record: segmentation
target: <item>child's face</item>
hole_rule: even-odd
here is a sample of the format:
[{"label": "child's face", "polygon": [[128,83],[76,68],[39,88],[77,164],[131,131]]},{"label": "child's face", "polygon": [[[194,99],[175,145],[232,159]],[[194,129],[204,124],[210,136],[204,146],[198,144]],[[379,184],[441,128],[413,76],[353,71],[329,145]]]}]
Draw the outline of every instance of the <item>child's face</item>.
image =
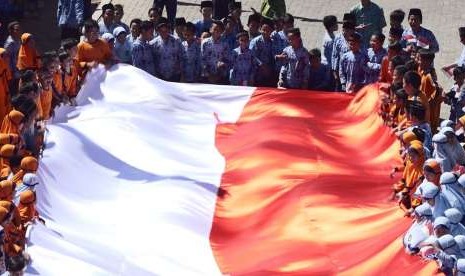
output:
[{"label": "child's face", "polygon": [[414,89],[413,91],[413,86],[410,84],[406,82],[405,77],[403,80],[403,87],[405,91],[409,96],[413,95]]},{"label": "child's face", "polygon": [[93,27],[85,33],[85,36],[88,41],[92,43],[93,42],[97,41],[97,40],[99,36],[99,32],[98,28]]},{"label": "child's face", "polygon": [[194,40],[195,36],[194,32],[186,30],[184,30],[183,35],[186,40],[186,41],[190,42]]},{"label": "child's face", "polygon": [[67,51],[68,55],[70,55],[71,58],[75,58],[77,54],[77,46],[73,46],[72,48]]},{"label": "child's face", "polygon": [[360,42],[354,39],[350,39],[348,40],[349,44],[349,49],[352,51],[358,51],[360,48]]},{"label": "child's face", "polygon": [[204,18],[209,19],[211,18],[212,14],[212,8],[206,7],[205,7],[201,9],[201,13]]},{"label": "child's face", "polygon": [[261,26],[261,31],[262,35],[266,38],[269,38],[270,37],[272,32],[273,32],[273,30],[270,25],[265,24]]},{"label": "child's face", "polygon": [[427,181],[430,182],[434,183],[436,178],[436,174],[435,173],[428,170],[423,170],[424,175]]},{"label": "child's face", "polygon": [[283,20],[276,20],[274,21],[275,25],[275,30],[280,31],[283,29],[283,24],[284,24]]},{"label": "child's face", "polygon": [[169,26],[164,25],[162,26],[158,29],[158,32],[161,38],[163,39],[167,39],[170,33],[170,31],[168,27]]},{"label": "child's face", "polygon": [[379,40],[377,36],[372,36],[370,40],[370,45],[374,50],[378,50],[382,48],[382,44],[380,40]]},{"label": "child's face", "polygon": [[223,31],[223,29],[219,26],[217,24],[213,24],[210,30],[211,35],[214,40],[218,40],[220,38]]},{"label": "child's face", "polygon": [[241,36],[238,41],[239,42],[239,46],[243,49],[248,48],[249,44],[249,37],[247,36]]},{"label": "child's face", "polygon": [[110,22],[114,20],[115,14],[114,10],[110,9],[109,9],[105,10],[105,11],[103,15],[103,19],[108,22]]},{"label": "child's face", "polygon": [[388,72],[391,76],[395,76],[394,75],[395,68],[393,63],[391,62],[389,62],[388,68]]},{"label": "child's face", "polygon": [[231,12],[231,15],[232,17],[237,19],[240,18],[242,12],[240,8],[238,8],[234,10]]},{"label": "child's face", "polygon": [[11,33],[10,33],[13,38],[19,39],[22,34],[21,26],[18,24],[17,24],[13,26],[11,30]]},{"label": "child's face", "polygon": [[402,78],[403,78],[402,74],[398,71],[394,69],[392,76],[393,76],[393,82],[398,83],[402,82]]},{"label": "child's face", "polygon": [[301,45],[301,40],[299,36],[291,33],[289,34],[288,35],[288,39],[289,43],[293,48],[297,48],[298,47]]},{"label": "child's face", "polygon": [[126,40],[126,32],[123,32],[119,34],[116,39],[117,39],[117,40],[120,44],[124,44]]},{"label": "child's face", "polygon": [[249,31],[251,33],[258,33],[259,31],[259,22],[255,21],[251,21],[248,25]]},{"label": "child's face", "polygon": [[124,11],[120,9],[116,9],[114,13],[114,19],[116,22],[120,22],[124,14]]},{"label": "child's face", "polygon": [[130,30],[133,37],[138,37],[140,34],[140,25],[136,23],[133,23],[132,25],[131,23]]},{"label": "child's face", "polygon": [[55,73],[59,71],[60,70],[60,66],[61,62],[60,64],[59,58],[54,58],[53,63],[52,61],[50,65],[47,69],[52,73]]},{"label": "child's face", "polygon": [[151,22],[155,22],[158,21],[158,20],[160,17],[159,13],[157,11],[153,10],[151,10],[149,14],[149,19]]},{"label": "child's face", "polygon": [[321,58],[319,57],[311,57],[310,60],[310,64],[312,67],[316,67],[320,65],[321,63]]}]

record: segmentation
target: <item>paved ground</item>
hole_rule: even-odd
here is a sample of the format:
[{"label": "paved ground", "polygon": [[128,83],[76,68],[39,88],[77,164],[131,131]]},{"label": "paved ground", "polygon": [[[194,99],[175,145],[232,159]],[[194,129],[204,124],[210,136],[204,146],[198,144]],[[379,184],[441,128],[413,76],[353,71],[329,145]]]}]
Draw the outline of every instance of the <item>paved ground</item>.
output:
[{"label": "paved ground", "polygon": [[[465,25],[465,15],[461,10],[464,2],[457,0],[379,0],[375,2],[384,8],[387,21],[391,10],[400,8],[407,12],[411,7],[419,7],[423,10],[424,26],[434,31],[440,44],[441,50],[437,57],[436,66],[439,67],[455,60],[459,55],[462,47],[459,41],[457,33],[458,26]],[[356,0],[293,0],[287,2],[289,12],[299,18],[295,24],[301,28],[306,48],[320,47],[324,31],[321,20],[324,15],[335,14],[340,20],[344,12],[348,11],[354,4],[359,2]],[[37,34],[40,48],[45,49],[55,48],[58,44],[59,32],[56,26],[55,12],[57,0],[47,0],[38,20],[25,19],[25,30]],[[147,12],[152,4],[152,0],[111,0],[113,4],[123,4],[125,8],[125,15],[123,20],[127,22],[136,17],[143,19],[147,18]],[[192,21],[200,18],[199,5],[201,0],[183,0],[178,2],[178,16],[183,16]],[[243,23],[246,19],[250,12],[250,6],[259,9],[262,0],[242,0],[243,11]],[[451,83],[443,74],[439,73],[440,81],[447,90]],[[100,10],[96,10],[94,17],[100,16]],[[101,4],[109,2],[104,0]]]}]

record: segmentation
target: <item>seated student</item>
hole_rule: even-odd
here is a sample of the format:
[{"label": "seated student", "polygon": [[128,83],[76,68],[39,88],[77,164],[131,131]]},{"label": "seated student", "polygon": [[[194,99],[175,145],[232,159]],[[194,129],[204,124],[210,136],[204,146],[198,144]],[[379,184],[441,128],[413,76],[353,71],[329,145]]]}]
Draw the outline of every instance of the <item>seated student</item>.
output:
[{"label": "seated student", "polygon": [[[392,81],[392,73],[394,68],[399,65],[403,65],[405,62],[403,58],[402,57],[402,48],[399,42],[394,42],[388,46],[388,49],[387,56],[384,57],[381,63],[381,69],[379,81],[385,83],[391,83]],[[395,61],[393,62],[393,58],[397,57]],[[390,72],[389,68],[393,69]],[[391,67],[391,62],[393,63],[392,66]]]},{"label": "seated student", "polygon": [[113,33],[113,31],[116,26],[114,22],[114,15],[115,9],[113,4],[109,3],[102,6],[102,13],[101,17],[103,20],[98,23],[98,27],[99,35],[102,36],[106,33]]},{"label": "seated student", "polygon": [[196,30],[196,37],[201,37],[202,33],[207,32],[209,32],[212,26],[213,22],[212,15],[212,11],[213,5],[212,1],[201,1],[200,7],[200,11],[202,15],[202,19],[198,20],[195,24]]},{"label": "seated student", "polygon": [[31,222],[35,219],[39,217],[39,214],[35,206],[36,202],[36,193],[30,190],[26,190],[20,194],[20,201],[18,206],[18,210],[20,214],[21,222],[24,226]]},{"label": "seated student", "polygon": [[448,234],[441,237],[437,239],[437,246],[439,250],[435,253],[435,259],[438,264],[440,270],[446,275],[453,275],[453,269],[455,268],[457,260],[458,259],[463,257],[461,253],[460,249],[457,244],[452,235]]},{"label": "seated student", "polygon": [[36,191],[36,187],[39,183],[39,179],[35,173],[27,173],[25,174],[24,174],[23,178],[19,185],[18,184],[15,188],[15,193],[13,197],[13,200],[15,204],[19,204],[19,197],[21,193],[25,191],[30,190],[34,192]]},{"label": "seated student", "polygon": [[112,52],[113,54],[115,38],[112,33],[104,33],[101,37],[102,40],[107,43],[110,50],[110,52]]},{"label": "seated student", "polygon": [[439,45],[434,34],[430,30],[426,29],[421,26],[422,22],[422,13],[420,9],[414,8],[409,10],[408,20],[410,27],[405,29],[403,35],[402,39],[405,43],[410,40],[414,39],[419,43],[417,44],[423,48],[428,47],[431,51],[435,53],[439,52]]},{"label": "seated student", "polygon": [[153,47],[150,43],[153,37],[154,28],[152,22],[148,21],[142,21],[140,28],[140,35],[138,39],[134,42],[132,50],[132,65],[154,76],[155,76],[155,58],[154,54]]},{"label": "seated student", "polygon": [[308,78],[309,54],[307,50],[303,45],[301,37],[300,29],[296,28],[287,31],[287,34],[290,46],[286,47],[281,55],[283,61],[284,59],[284,64],[281,68],[280,74],[279,76],[278,87],[282,87],[296,89],[307,89],[308,85]]},{"label": "seated student", "polygon": [[379,78],[381,69],[381,65],[383,58],[387,55],[387,51],[383,48],[383,44],[386,37],[382,34],[374,34],[371,38],[370,43],[370,47],[367,52],[368,57],[367,70],[365,76],[366,80],[365,80],[367,84],[372,83],[376,83]]},{"label": "seated student", "polygon": [[123,5],[119,4],[115,4],[114,7],[114,15],[113,24],[115,27],[115,28],[119,27],[123,27],[127,34],[128,33],[130,32],[130,29],[128,25],[121,21],[124,15],[124,9]]},{"label": "seated student", "polygon": [[23,33],[21,36],[21,44],[20,49],[18,54],[18,58],[17,67],[20,71],[29,69],[32,70],[37,70],[39,67],[39,61],[40,57],[36,49],[35,45],[35,41],[33,37],[30,33]]},{"label": "seated student", "polygon": [[132,47],[134,43],[137,39],[139,37],[140,33],[141,32],[140,27],[142,23],[142,20],[138,18],[134,18],[136,19],[132,19],[130,23],[130,32],[129,34],[128,32],[127,39],[131,46]]},{"label": "seated student", "polygon": [[453,128],[449,127],[445,127],[440,130],[440,132],[447,136],[447,142],[446,146],[447,150],[453,157],[457,164],[461,165],[461,166],[465,165],[465,151],[458,140],[457,136],[456,136]]},{"label": "seated student", "polygon": [[462,117],[465,113],[463,109],[465,106],[465,92],[464,94],[465,89],[464,85],[465,75],[465,67],[455,67],[453,70],[454,85],[453,86],[447,94],[446,92],[444,99],[444,103],[450,105],[450,113],[449,118],[452,122],[456,123],[460,117]]},{"label": "seated student", "polygon": [[419,52],[420,59],[419,60],[419,73],[421,77],[421,81],[420,90],[428,98],[428,102],[430,107],[430,116],[429,120],[433,133],[436,133],[439,126],[440,115],[440,111],[442,100],[442,90],[439,86],[437,82],[437,75],[435,70],[433,66],[434,57],[435,57],[434,53],[428,50],[424,49],[420,49]]},{"label": "seated student", "polygon": [[251,40],[260,35],[260,26],[261,18],[262,18],[260,14],[255,12],[250,15],[249,15],[247,24],[249,36],[250,41]]},{"label": "seated student", "polygon": [[462,223],[463,215],[457,208],[450,208],[445,211],[445,216],[449,219],[450,223],[450,227],[451,235],[455,237],[455,236],[460,235],[465,235],[465,228]]},{"label": "seated student", "polygon": [[9,68],[8,61],[6,57],[6,52],[4,48],[0,48],[0,118],[2,118],[9,112],[11,108],[10,99],[10,89],[12,78],[12,73]]},{"label": "seated student", "polygon": [[249,48],[249,34],[245,31],[241,31],[236,36],[240,47],[235,48],[232,52],[231,63],[231,68],[229,80],[231,85],[244,86],[253,86],[258,63],[252,52]]},{"label": "seated student", "polygon": [[409,254],[417,254],[420,250],[421,243],[427,239],[433,232],[432,212],[430,206],[426,203],[422,204],[414,209],[413,214],[414,219],[411,226],[406,232],[403,238],[403,243],[406,250]]},{"label": "seated student", "polygon": [[394,100],[389,113],[389,123],[388,125],[395,129],[393,131],[401,131],[410,126],[407,119],[407,99],[408,97],[404,90],[403,90],[401,85],[392,85],[391,88],[393,91],[394,96],[393,99]]},{"label": "seated student", "polygon": [[340,80],[343,90],[347,93],[352,94],[358,92],[366,83],[365,74],[367,70],[367,66],[368,58],[365,52],[361,50],[361,34],[355,33],[348,37],[349,48],[349,52],[344,54],[341,59],[339,74]]},{"label": "seated student", "polygon": [[425,120],[425,108],[421,103],[409,100],[407,103],[407,119],[410,126],[404,131],[411,131],[416,128],[422,129],[425,135],[424,146],[431,152],[433,151],[432,138],[432,133],[429,124]]},{"label": "seated student", "polygon": [[[427,182],[423,187],[421,196],[423,202],[427,202],[431,207],[432,213],[435,220],[440,217],[444,216],[444,211],[452,207],[448,200],[443,194],[438,186],[432,183]],[[435,230],[436,237],[438,235]],[[448,219],[444,217],[446,220]]]},{"label": "seated student", "polygon": [[211,36],[202,41],[201,48],[201,56],[202,60],[201,64],[202,70],[202,77],[208,82],[214,84],[226,84],[228,80],[230,50],[227,43],[221,40],[221,35],[224,30],[224,24],[220,21],[214,21],[210,30]]},{"label": "seated student", "polygon": [[415,208],[421,204],[422,203],[421,196],[426,183],[431,183],[439,187],[440,185],[440,178],[442,173],[440,164],[433,158],[431,158],[426,160],[423,166],[423,174],[424,178],[420,185],[418,185],[413,195],[412,207]]},{"label": "seated student", "polygon": [[76,59],[81,64],[81,68],[85,68],[88,70],[97,66],[99,63],[107,65],[111,64],[112,60],[112,53],[107,43],[100,39],[99,40],[98,27],[99,29],[97,22],[93,20],[89,20],[84,23],[84,35],[85,39],[78,44],[77,48],[77,52]]},{"label": "seated student", "polygon": [[115,37],[115,41],[113,50],[113,54],[118,61],[122,63],[131,64],[132,60],[132,46],[130,42],[126,39],[127,33],[123,27],[117,27],[114,29],[113,36]]},{"label": "seated student", "polygon": [[323,24],[325,28],[326,31],[323,40],[323,63],[327,64],[327,65],[331,66],[332,60],[332,53],[334,44],[335,36],[335,32],[337,32],[338,28],[338,26],[337,17],[333,15],[328,15],[323,18]]},{"label": "seated student", "polygon": [[74,66],[72,59],[67,52],[63,51],[59,53],[60,67],[61,69],[60,76],[61,74],[63,92],[62,96],[60,100],[61,101],[67,102],[69,98],[76,97],[78,92],[78,74],[77,70]]},{"label": "seated student", "polygon": [[182,42],[183,50],[183,56],[181,68],[182,68],[182,82],[195,83],[200,81],[201,67],[201,56],[200,45],[199,41],[195,36],[196,29],[194,24],[187,21],[183,36],[186,39]]},{"label": "seated student", "polygon": [[170,29],[169,25],[168,20],[164,18],[160,18],[157,27],[157,31],[159,34],[152,42],[154,52],[155,62],[155,72],[157,77],[166,81],[179,82],[181,78],[181,63],[183,56],[183,48],[180,40],[176,39],[173,35],[170,34]]},{"label": "seated student", "polygon": [[233,18],[229,16],[223,19],[224,29],[224,30],[222,34],[221,40],[227,44],[229,48],[230,49],[234,49],[239,46],[238,45],[236,40],[236,36],[237,32],[234,30],[237,28],[236,23],[233,19]]},{"label": "seated student", "polygon": [[309,51],[309,62],[310,60],[309,72],[308,89],[318,91],[334,91],[334,86],[332,82],[330,66],[321,62],[321,52],[317,47]]},{"label": "seated student", "polygon": [[253,54],[259,61],[259,65],[255,81],[256,85],[262,87],[267,87],[274,86],[276,82],[276,78],[274,70],[275,63],[274,59],[273,50],[273,41],[271,37],[272,31],[273,33],[274,24],[272,20],[263,17],[260,23],[260,28],[261,34],[253,39],[250,43],[250,48]]},{"label": "seated student", "polygon": [[404,89],[408,95],[408,100],[421,103],[425,111],[425,119],[429,124],[430,114],[430,107],[428,99],[424,93],[420,91],[421,79],[420,75],[417,72],[409,71],[404,75],[403,84]]},{"label": "seated student", "polygon": [[460,190],[461,190],[460,186],[457,181],[457,178],[455,174],[451,172],[445,172],[441,174],[440,181],[440,187],[442,192],[449,202],[453,208],[457,208],[460,212],[465,213],[465,195],[462,194]]},{"label": "seated student", "polygon": [[399,205],[409,216],[412,205],[412,196],[418,185],[422,182],[423,178],[423,166],[425,159],[424,151],[422,143],[418,141],[413,141],[408,149],[407,157],[405,164],[405,166],[401,180],[393,185],[393,197],[397,195]]}]

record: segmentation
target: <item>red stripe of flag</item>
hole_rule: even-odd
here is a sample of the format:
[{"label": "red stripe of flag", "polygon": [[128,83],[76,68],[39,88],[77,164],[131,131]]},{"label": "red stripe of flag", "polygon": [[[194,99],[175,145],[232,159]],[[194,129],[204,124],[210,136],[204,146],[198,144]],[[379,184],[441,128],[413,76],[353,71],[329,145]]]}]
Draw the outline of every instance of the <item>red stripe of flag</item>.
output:
[{"label": "red stripe of flag", "polygon": [[260,89],[255,92],[236,124],[222,124],[217,127],[217,147],[226,159],[226,166],[221,185],[221,195],[218,199],[210,239],[217,263],[223,273],[234,275],[398,275],[431,274],[435,268],[434,264],[426,266],[416,257],[410,257],[403,252],[400,238],[410,223],[393,203],[388,201],[393,181],[389,176],[390,167],[399,161],[397,141],[376,113],[379,107],[379,95],[375,85],[361,91],[354,97],[333,93],[322,93],[272,89]]}]

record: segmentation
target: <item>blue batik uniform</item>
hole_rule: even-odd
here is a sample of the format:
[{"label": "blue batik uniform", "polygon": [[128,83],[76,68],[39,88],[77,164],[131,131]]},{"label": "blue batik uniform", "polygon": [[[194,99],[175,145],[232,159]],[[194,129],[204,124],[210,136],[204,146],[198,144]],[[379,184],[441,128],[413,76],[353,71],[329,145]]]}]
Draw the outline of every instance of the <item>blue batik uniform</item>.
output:
[{"label": "blue batik uniform", "polygon": [[116,56],[119,60],[119,61],[124,63],[131,64],[132,62],[132,46],[130,42],[126,40],[125,41],[124,43],[119,43],[116,39],[113,51],[114,56]]},{"label": "blue batik uniform", "polygon": [[344,85],[352,84],[359,88],[365,84],[365,75],[367,66],[368,58],[364,51],[359,51],[355,53],[351,51],[349,51],[342,56],[341,61],[339,73],[341,83],[344,87]]},{"label": "blue batik uniform", "polygon": [[133,43],[132,54],[132,65],[149,73],[155,77],[155,58],[153,48],[149,41],[143,41],[139,38]]},{"label": "blue batik uniform", "polygon": [[183,48],[180,40],[176,39],[173,35],[169,35],[167,39],[163,40],[160,35],[154,39],[153,43],[156,62],[156,75],[160,78],[166,80],[175,80],[180,77],[181,61],[183,57]]},{"label": "blue batik uniform", "polygon": [[187,41],[183,41],[182,44],[184,53],[182,65],[182,69],[185,82],[190,82],[190,83],[199,81],[201,73],[201,56],[200,43],[196,40],[190,44],[192,45],[188,45]]},{"label": "blue batik uniform", "polygon": [[236,38],[236,34],[233,32],[229,34],[223,34],[221,38],[222,41],[228,44],[229,49],[234,49],[239,46],[238,42]]},{"label": "blue batik uniform", "polygon": [[332,62],[332,55],[335,37],[334,35],[332,36],[327,32],[326,32],[323,39],[323,58],[322,62],[325,64],[329,65],[330,68],[331,66]]},{"label": "blue batik uniform", "polygon": [[365,77],[366,84],[372,83],[376,83],[378,81],[381,69],[381,64],[383,59],[387,54],[387,53],[386,49],[382,48],[380,49],[378,53],[374,53],[376,52],[371,48],[370,47],[367,51],[368,59],[366,76]]},{"label": "blue batik uniform", "polygon": [[200,19],[202,20],[198,20],[195,24],[196,30],[196,35],[197,37],[201,37],[202,33],[205,32],[209,32],[211,27],[213,23],[213,21],[212,19],[208,20]]},{"label": "blue batik uniform", "polygon": [[261,35],[251,40],[249,47],[253,54],[259,61],[260,65],[264,64],[270,66],[271,68],[274,64],[274,59],[272,41],[271,39],[268,40],[264,39],[263,35]]},{"label": "blue batik uniform", "polygon": [[349,47],[347,42],[345,38],[342,34],[337,34],[334,39],[331,62],[331,69],[334,71],[338,72],[339,70],[340,65],[342,56],[349,51]]},{"label": "blue batik uniform", "polygon": [[210,75],[217,75],[218,73],[223,77],[227,77],[228,69],[223,72],[218,72],[217,65],[219,61],[223,62],[227,64],[229,63],[229,58],[230,56],[228,44],[220,40],[215,42],[211,36],[202,42],[201,47],[201,55],[202,75],[206,77]]},{"label": "blue batik uniform", "polygon": [[[271,35],[272,43],[272,50],[273,58],[277,55],[281,54],[285,48],[289,46],[289,43],[286,35],[283,30],[278,32],[274,31]],[[284,64],[284,62],[279,60],[276,60],[275,64],[275,68],[276,72],[280,72],[281,68]]]},{"label": "blue batik uniform", "polygon": [[248,48],[244,49],[237,47],[232,51],[231,58],[231,66],[232,68],[230,72],[230,83],[233,85],[245,85],[243,84],[249,85],[254,79],[256,70],[258,65],[258,61],[254,56],[252,51]]},{"label": "blue batik uniform", "polygon": [[309,69],[308,71],[309,61],[309,53],[304,47],[300,47],[295,49],[291,46],[287,46],[282,53],[286,55],[285,64],[281,67],[280,76],[280,80],[284,81],[284,86],[288,88],[292,88],[301,89],[304,83],[308,83],[308,77]]}]

